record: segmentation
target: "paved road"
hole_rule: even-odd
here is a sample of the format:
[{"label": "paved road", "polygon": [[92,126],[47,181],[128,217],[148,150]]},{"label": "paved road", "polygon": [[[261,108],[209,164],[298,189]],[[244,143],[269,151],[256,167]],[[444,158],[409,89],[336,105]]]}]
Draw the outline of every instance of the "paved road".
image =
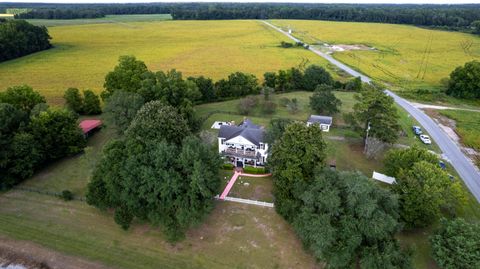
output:
[{"label": "paved road", "polygon": [[[480,202],[480,172],[471,161],[449,137],[433,120],[422,111],[414,106],[408,101],[400,97],[394,93],[386,89],[385,93],[391,96],[395,101],[399,105],[414,117],[424,128],[436,142],[447,158],[463,180],[478,202]],[[361,77],[363,82],[370,83],[372,80],[368,77],[356,71],[335,59],[329,55],[310,47],[309,50],[322,57],[346,72],[355,77]],[[300,42],[301,41],[288,33],[273,25],[263,20],[262,22],[285,35],[296,42]]]}]

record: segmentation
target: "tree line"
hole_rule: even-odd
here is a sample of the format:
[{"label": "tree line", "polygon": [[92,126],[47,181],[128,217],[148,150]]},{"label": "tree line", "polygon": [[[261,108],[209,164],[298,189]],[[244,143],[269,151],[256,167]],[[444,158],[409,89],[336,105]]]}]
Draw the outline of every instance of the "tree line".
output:
[{"label": "tree line", "polygon": [[52,47],[50,41],[51,37],[49,36],[47,28],[43,26],[35,26],[23,20],[0,20],[0,62],[16,58],[39,51],[48,49]]},{"label": "tree line", "polygon": [[0,93],[0,189],[7,189],[27,178],[31,177],[36,170],[45,164],[55,160],[81,152],[86,144],[82,131],[78,126],[77,115],[69,110],[58,108],[51,108],[45,103],[45,98],[28,86],[24,85],[11,87]]},{"label": "tree line", "polygon": [[[177,3],[109,4],[49,4],[5,3],[0,6],[4,8],[14,7],[35,9],[40,13],[31,12],[36,15],[45,16],[43,10],[69,10],[64,13],[90,14],[89,10],[94,10],[92,14],[149,14],[170,13],[175,20],[215,20],[238,19],[296,19],[365,22],[405,24],[452,29],[469,29],[473,22],[480,20],[480,5],[473,4],[465,5],[417,5],[409,4],[399,5],[377,4],[328,4],[284,3]],[[70,15],[79,17],[81,15]]]},{"label": "tree line", "polygon": [[100,18],[105,17],[105,13],[103,11],[95,9],[35,9],[30,11],[22,13],[16,14],[14,16],[15,19],[85,19]]}]

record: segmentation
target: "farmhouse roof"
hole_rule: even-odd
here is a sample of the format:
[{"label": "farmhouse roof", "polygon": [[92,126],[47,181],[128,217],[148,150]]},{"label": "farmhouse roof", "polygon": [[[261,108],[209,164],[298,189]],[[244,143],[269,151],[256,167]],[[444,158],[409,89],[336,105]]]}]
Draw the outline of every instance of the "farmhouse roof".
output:
[{"label": "farmhouse roof", "polygon": [[82,130],[84,134],[86,134],[92,130],[102,125],[102,122],[99,120],[84,120],[80,122],[79,126]]},{"label": "farmhouse roof", "polygon": [[332,117],[328,116],[312,115],[308,118],[307,122],[310,123],[317,123],[321,124],[330,125],[332,124]]},{"label": "farmhouse roof", "polygon": [[218,137],[221,138],[225,138],[227,141],[235,137],[241,136],[243,137],[252,143],[258,146],[263,142],[264,136],[264,130],[260,126],[253,124],[250,120],[246,119],[238,126],[221,125]]}]

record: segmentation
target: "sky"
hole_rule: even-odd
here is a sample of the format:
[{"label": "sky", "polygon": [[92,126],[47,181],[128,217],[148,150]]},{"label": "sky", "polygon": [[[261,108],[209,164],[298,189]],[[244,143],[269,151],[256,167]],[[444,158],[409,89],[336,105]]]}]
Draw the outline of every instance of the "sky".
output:
[{"label": "sky", "polygon": [[277,2],[300,3],[377,3],[400,4],[408,3],[411,4],[452,4],[475,3],[480,3],[480,0],[175,0],[107,0],[5,0],[4,2],[10,2],[53,3],[134,3],[157,2]]}]

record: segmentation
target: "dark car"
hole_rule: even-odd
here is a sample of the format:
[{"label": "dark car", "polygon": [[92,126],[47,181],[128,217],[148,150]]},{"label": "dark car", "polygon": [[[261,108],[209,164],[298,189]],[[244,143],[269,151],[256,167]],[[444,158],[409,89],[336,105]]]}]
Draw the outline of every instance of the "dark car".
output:
[{"label": "dark car", "polygon": [[413,126],[412,129],[415,134],[418,135],[422,134],[422,131],[420,126]]},{"label": "dark car", "polygon": [[439,165],[442,170],[446,170],[446,165],[443,161],[439,161]]}]

